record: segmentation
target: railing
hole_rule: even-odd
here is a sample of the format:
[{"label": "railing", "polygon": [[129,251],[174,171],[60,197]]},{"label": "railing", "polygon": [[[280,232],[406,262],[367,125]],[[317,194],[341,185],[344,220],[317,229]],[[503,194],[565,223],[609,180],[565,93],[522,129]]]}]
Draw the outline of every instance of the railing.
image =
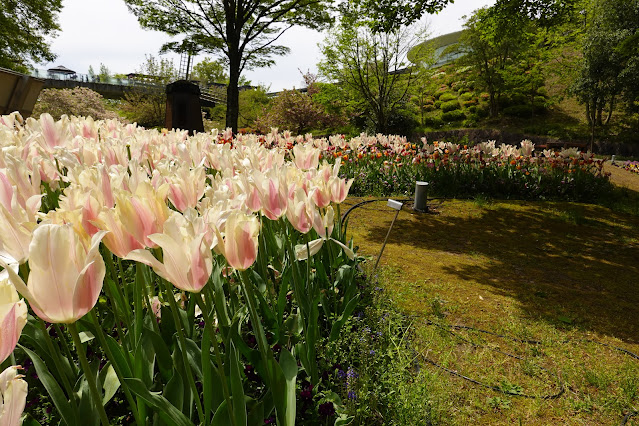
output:
[{"label": "railing", "polygon": [[34,69],[36,70],[31,71],[30,75],[37,78],[66,81],[74,81],[88,83],[97,83],[124,86],[145,86],[150,87],[165,86],[162,84],[153,83],[141,81],[137,79],[110,77],[77,73],[71,74],[66,74],[51,72],[44,70]]},{"label": "railing", "polygon": [[[141,87],[156,88],[163,87],[166,85],[129,78],[107,77],[102,76],[77,73],[71,74],[65,74],[47,71],[47,70],[36,69],[30,72],[31,76],[42,79],[77,82],[82,83],[88,83],[105,84],[132,87]],[[201,98],[211,100],[216,102],[225,103],[227,97],[226,88],[218,87],[207,87],[200,84]]]}]

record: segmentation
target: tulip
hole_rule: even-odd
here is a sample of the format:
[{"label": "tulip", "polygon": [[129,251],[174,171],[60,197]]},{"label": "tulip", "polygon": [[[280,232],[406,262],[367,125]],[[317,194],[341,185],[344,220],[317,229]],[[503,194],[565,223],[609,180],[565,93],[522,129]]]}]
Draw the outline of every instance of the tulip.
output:
[{"label": "tulip", "polygon": [[287,203],[287,191],[286,184],[281,177],[286,176],[286,170],[273,168],[266,176],[259,173],[255,173],[254,177],[257,189],[260,196],[263,214],[268,218],[272,220],[276,220],[280,217],[285,214]]},{"label": "tulip", "polygon": [[138,249],[143,249],[144,245],[137,241],[133,235],[127,231],[120,219],[119,213],[117,209],[110,209],[100,212],[98,219],[92,223],[100,229],[108,231],[103,240],[106,247],[115,255],[120,258],[124,258],[132,251]]},{"label": "tulip", "polygon": [[169,209],[165,202],[167,193],[169,188],[166,184],[162,185],[158,190],[154,189],[149,182],[140,182],[137,187],[132,197],[130,193],[122,193],[116,199],[116,209],[118,216],[126,231],[133,236],[135,240],[146,247],[154,248],[158,246],[148,238],[152,234],[161,233],[163,225],[169,215]]},{"label": "tulip", "polygon": [[349,190],[354,180],[355,179],[351,179],[347,181],[345,179],[341,179],[337,177],[332,177],[329,181],[328,186],[329,184],[331,195],[331,201],[338,204],[342,203],[346,199]]},{"label": "tulip", "polygon": [[208,280],[212,272],[212,254],[211,250],[212,232],[205,224],[203,218],[197,217],[194,210],[188,210],[184,216],[178,212],[174,212],[164,225],[164,232],[150,235],[149,239],[162,249],[164,264],[157,259],[147,250],[134,250],[124,258],[137,261],[152,267],[158,275],[170,282],[176,287],[182,290],[196,293],[200,292]]},{"label": "tulip", "polygon": [[335,243],[343,249],[345,253],[351,260],[355,258],[354,253],[350,248],[339,241],[332,238],[331,236],[334,226],[334,209],[330,206],[326,209],[326,213],[322,216],[316,209],[313,213],[313,227],[320,237],[320,238],[309,242],[308,246],[303,244],[295,246],[295,254],[297,260],[305,260],[317,253],[322,247],[324,242],[329,240]]},{"label": "tulip", "polygon": [[286,215],[289,221],[295,229],[304,234],[310,231],[312,227],[312,216],[311,212],[313,212],[314,208],[311,201],[302,188],[298,188],[294,191],[292,199],[289,197],[289,204],[287,208]]},{"label": "tulip", "polygon": [[53,323],[73,323],[89,312],[97,302],[102,287],[105,274],[105,264],[98,250],[99,244],[106,232],[101,230],[93,236],[90,241],[84,238],[75,231],[72,225],[45,224],[40,226],[34,231],[32,241],[29,247],[29,263],[30,271],[27,284],[11,269],[2,264],[8,272],[11,282],[28,301],[35,314],[43,320]]},{"label": "tulip", "polygon": [[28,249],[32,236],[32,231],[36,224],[36,216],[41,204],[41,195],[36,195],[32,196],[27,199],[24,205],[20,205],[18,195],[13,187],[4,173],[0,172],[0,236],[0,254],[7,258],[12,258],[15,262],[21,264],[27,260],[28,254]]},{"label": "tulip", "polygon": [[6,280],[0,282],[0,363],[7,359],[14,350],[27,319],[27,307],[24,301],[20,300],[15,288]]},{"label": "tulip", "polygon": [[293,147],[293,156],[295,164],[298,168],[306,170],[310,169],[314,169],[318,168],[320,151],[311,144],[303,145],[298,144]]},{"label": "tulip", "polygon": [[258,238],[260,227],[259,221],[256,216],[251,216],[239,211],[232,211],[226,219],[224,239],[218,232],[218,243],[217,247],[226,259],[229,265],[238,270],[246,270],[254,263],[257,257],[258,243]]},{"label": "tulip", "polygon": [[17,374],[18,366],[10,366],[0,374],[0,426],[18,426],[22,424],[21,419],[26,403],[27,392],[28,384],[21,378],[25,376]]},{"label": "tulip", "polygon": [[182,167],[172,173],[167,179],[169,183],[169,190],[168,197],[178,211],[183,212],[189,208],[195,208],[198,202],[204,194],[206,181],[205,170],[202,166],[192,169],[186,167]]}]

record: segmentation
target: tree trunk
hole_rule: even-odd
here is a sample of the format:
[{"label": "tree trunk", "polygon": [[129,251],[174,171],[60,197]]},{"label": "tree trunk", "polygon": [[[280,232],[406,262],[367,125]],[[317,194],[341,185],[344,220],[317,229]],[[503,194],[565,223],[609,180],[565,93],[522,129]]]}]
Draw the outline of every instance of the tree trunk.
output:
[{"label": "tree trunk", "polygon": [[490,116],[494,118],[495,117],[497,116],[497,109],[495,96],[495,92],[491,89],[489,93],[490,97],[489,99],[490,111]]},{"label": "tree trunk", "polygon": [[239,90],[238,86],[240,74],[240,61],[239,54],[236,53],[229,58],[230,65],[229,68],[229,83],[227,89],[226,127],[232,129],[234,133],[237,133],[238,128],[239,110]]}]

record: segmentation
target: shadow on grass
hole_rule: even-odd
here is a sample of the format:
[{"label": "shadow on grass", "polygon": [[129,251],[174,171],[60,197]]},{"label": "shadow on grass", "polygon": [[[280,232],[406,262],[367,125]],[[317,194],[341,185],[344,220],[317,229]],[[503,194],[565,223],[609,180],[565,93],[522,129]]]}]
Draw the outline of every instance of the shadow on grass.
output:
[{"label": "shadow on grass", "polygon": [[[444,266],[442,273],[466,283],[474,282],[487,286],[496,294],[517,299],[526,316],[544,320],[561,327],[577,327],[624,339],[631,344],[639,341],[639,218],[611,211],[597,206],[565,203],[498,202],[482,206],[468,202],[459,206],[471,207],[468,214],[443,211],[441,215],[419,215],[403,212],[397,220],[389,241],[400,252],[423,252],[424,265],[405,265],[426,279],[429,274],[428,258],[440,252],[458,254],[487,260],[471,265],[456,261]],[[386,235],[392,215],[386,214],[378,219],[369,221],[361,235],[368,240],[381,243]],[[455,209],[453,204],[443,209]]]}]

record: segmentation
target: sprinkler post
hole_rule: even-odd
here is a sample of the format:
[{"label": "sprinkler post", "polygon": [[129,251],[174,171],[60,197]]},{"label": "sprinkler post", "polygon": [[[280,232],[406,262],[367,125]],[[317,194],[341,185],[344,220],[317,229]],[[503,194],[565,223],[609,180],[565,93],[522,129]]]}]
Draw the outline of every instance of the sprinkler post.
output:
[{"label": "sprinkler post", "polygon": [[396,213],[392,221],[384,241],[379,255],[373,270],[376,270],[382,255],[388,239],[396,219],[403,206],[403,203],[392,199],[388,199],[387,206],[392,208],[396,210]]}]

